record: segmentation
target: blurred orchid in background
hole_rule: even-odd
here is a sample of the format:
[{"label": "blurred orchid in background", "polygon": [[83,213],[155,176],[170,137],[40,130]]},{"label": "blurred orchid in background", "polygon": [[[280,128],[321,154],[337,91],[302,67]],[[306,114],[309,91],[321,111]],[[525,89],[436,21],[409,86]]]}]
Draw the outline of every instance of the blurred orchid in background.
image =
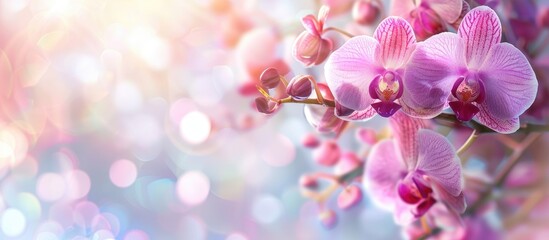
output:
[{"label": "blurred orchid in background", "polygon": [[0,239],[142,240],[155,239],[215,240],[290,239],[546,239],[549,220],[548,164],[549,96],[549,2],[542,0],[296,0],[176,0],[156,1],[62,0],[0,0]]}]

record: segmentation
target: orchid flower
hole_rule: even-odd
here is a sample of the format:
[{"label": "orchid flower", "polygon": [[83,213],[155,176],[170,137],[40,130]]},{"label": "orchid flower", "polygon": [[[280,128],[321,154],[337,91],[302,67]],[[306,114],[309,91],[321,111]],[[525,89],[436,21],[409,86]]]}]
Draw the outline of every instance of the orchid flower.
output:
[{"label": "orchid flower", "polygon": [[505,43],[500,43],[501,35],[501,25],[497,15],[493,10],[485,6],[481,6],[470,11],[464,18],[458,29],[458,33],[443,33],[433,36],[418,46],[410,60],[405,77],[403,101],[405,109],[414,116],[429,118],[437,115],[449,104],[459,120],[468,121],[474,118],[482,124],[500,133],[513,133],[519,128],[519,116],[530,107],[535,98],[538,84],[533,70],[523,53],[511,44]]},{"label": "orchid flower", "polygon": [[346,120],[367,120],[373,117],[376,112],[385,118],[392,115],[402,107],[396,101],[403,95],[403,77],[406,64],[415,47],[416,40],[411,27],[402,17],[389,17],[382,21],[375,31],[374,37],[366,36],[353,37],[331,54],[325,66],[325,72],[326,82],[334,94],[336,102],[336,115]]},{"label": "orchid flower", "polygon": [[317,18],[313,15],[308,15],[302,18],[302,23],[306,30],[301,33],[295,40],[292,50],[292,54],[296,60],[302,63],[307,67],[320,64],[326,59],[333,48],[333,42],[329,39],[321,38],[324,31],[324,24],[328,16],[329,11],[329,7],[325,6],[322,6],[318,14]]},{"label": "orchid flower", "polygon": [[444,203],[456,216],[465,210],[465,201],[463,193],[463,182],[460,162],[453,147],[445,137],[431,130],[425,129],[424,120],[413,118],[399,111],[390,119],[396,138],[383,140],[372,147],[365,167],[364,180],[365,187],[376,204],[383,208],[395,212],[395,219],[397,223],[405,225],[422,216],[437,202]]},{"label": "orchid flower", "polygon": [[419,40],[423,40],[435,34],[446,31],[446,24],[451,24],[459,20],[464,5],[462,0],[408,0],[404,1],[400,0],[393,0],[391,9],[392,9],[391,15],[400,16],[410,22]]}]

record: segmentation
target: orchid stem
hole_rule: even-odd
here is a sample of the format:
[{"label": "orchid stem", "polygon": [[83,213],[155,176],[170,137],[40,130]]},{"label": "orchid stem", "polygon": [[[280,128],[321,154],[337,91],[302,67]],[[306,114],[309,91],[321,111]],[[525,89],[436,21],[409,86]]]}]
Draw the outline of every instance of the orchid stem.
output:
[{"label": "orchid stem", "polygon": [[329,27],[324,29],[324,32],[331,31],[335,31],[347,37],[351,38],[355,37],[354,35],[350,33],[345,31],[338,28],[333,27]]},{"label": "orchid stem", "polygon": [[541,133],[537,132],[528,134],[527,136],[518,147],[514,149],[513,153],[511,155],[504,164],[505,164],[498,173],[494,179],[494,182],[488,186],[486,190],[480,194],[477,201],[473,203],[469,209],[463,214],[470,215],[475,213],[477,209],[489,201],[492,196],[492,191],[497,188],[501,187],[507,177],[515,165],[517,164],[525,150],[537,139],[541,136]]},{"label": "orchid stem", "polygon": [[462,154],[471,146],[474,141],[478,138],[477,131],[476,129],[473,129],[472,133],[462,146],[456,151],[457,155],[461,155]]}]

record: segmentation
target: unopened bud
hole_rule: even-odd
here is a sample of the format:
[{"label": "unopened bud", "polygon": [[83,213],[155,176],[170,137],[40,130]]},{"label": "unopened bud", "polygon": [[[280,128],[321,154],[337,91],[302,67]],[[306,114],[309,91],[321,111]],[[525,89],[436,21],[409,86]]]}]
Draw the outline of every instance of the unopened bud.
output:
[{"label": "unopened bud", "polygon": [[369,128],[359,128],[356,132],[356,139],[361,142],[366,144],[371,145],[375,144],[377,142],[377,138],[376,133],[373,129]]},{"label": "unopened bud", "polygon": [[318,148],[314,150],[313,155],[313,159],[319,164],[325,166],[334,166],[338,161],[341,155],[341,151],[337,142],[330,140],[331,141],[326,141],[322,143],[321,144]]},{"label": "unopened bud", "polygon": [[295,100],[300,101],[307,99],[311,94],[313,89],[312,77],[309,75],[300,75],[293,78],[292,79],[289,83],[286,89],[286,93],[290,96]]},{"label": "unopened bud", "polygon": [[310,32],[304,30],[297,38],[294,43],[293,48],[292,54],[296,60],[302,63],[307,67],[320,64],[325,61],[333,49],[333,45],[331,40],[322,38],[320,35],[311,34]]},{"label": "unopened bud", "polygon": [[317,83],[317,86],[323,98],[327,100],[333,101],[334,99],[334,97],[329,87],[324,83]]},{"label": "unopened bud", "polygon": [[276,88],[280,82],[281,77],[277,69],[273,68],[268,68],[264,70],[260,76],[260,82],[262,87],[269,89]]},{"label": "unopened bud", "polygon": [[278,107],[278,103],[269,100],[264,97],[259,97],[255,99],[255,104],[258,111],[265,114],[270,114],[274,112]]},{"label": "unopened bud", "polygon": [[342,175],[347,173],[355,169],[361,165],[363,163],[360,159],[355,153],[351,152],[346,152],[342,154],[341,154],[340,158],[337,164],[335,165],[334,170],[334,174],[338,175]]},{"label": "unopened bud", "polygon": [[303,137],[301,141],[302,145],[308,148],[315,148],[319,146],[320,145],[320,141],[318,139],[315,134],[311,133],[308,133]]},{"label": "unopened bud", "polygon": [[362,199],[362,192],[360,188],[354,185],[352,185],[345,188],[344,189],[339,195],[337,199],[337,204],[339,208],[345,210],[350,208],[358,204]]},{"label": "unopened bud", "polygon": [[364,25],[369,25],[375,22],[378,17],[380,13],[380,9],[378,5],[374,2],[370,0],[356,0],[353,6],[352,15],[354,20],[358,23]]},{"label": "unopened bud", "polygon": [[422,7],[420,7],[413,12],[414,19],[412,20],[411,24],[418,39],[424,40],[434,35],[442,32],[446,30],[445,26],[441,18],[437,14],[437,13],[430,9]]},{"label": "unopened bud", "polygon": [[313,189],[317,187],[318,185],[318,184],[317,180],[309,175],[302,175],[299,180],[299,183],[301,187]]},{"label": "unopened bud", "polygon": [[544,28],[548,28],[549,26],[549,8],[547,7],[541,9],[540,10],[537,17],[537,21],[539,26]]},{"label": "unopened bud", "polygon": [[319,213],[319,216],[318,216],[321,223],[325,228],[330,229],[334,227],[336,225],[337,221],[337,216],[335,212],[333,210],[329,209],[326,209]]}]

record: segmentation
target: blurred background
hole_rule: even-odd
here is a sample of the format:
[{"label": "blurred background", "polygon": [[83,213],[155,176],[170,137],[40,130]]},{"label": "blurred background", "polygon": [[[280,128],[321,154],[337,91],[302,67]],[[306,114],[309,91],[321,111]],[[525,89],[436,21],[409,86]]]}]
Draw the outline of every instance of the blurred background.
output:
[{"label": "blurred background", "polygon": [[[355,207],[347,211],[337,210],[337,226],[327,230],[318,220],[318,205],[300,194],[299,179],[303,173],[315,171],[331,172],[332,168],[320,167],[311,160],[311,150],[302,147],[301,137],[315,130],[304,117],[303,106],[288,104],[272,117],[257,113],[253,101],[257,94],[255,86],[262,71],[272,65],[290,74],[314,74],[322,82],[322,67],[306,68],[292,58],[291,47],[297,35],[304,30],[299,19],[308,14],[316,14],[321,4],[330,4],[331,10],[328,25],[340,27],[354,34],[371,34],[375,28],[354,23],[350,11],[354,1],[232,0],[0,0],[0,239],[116,239],[133,240],[156,239],[222,239],[231,240],[264,239],[396,239],[401,237],[400,228],[393,223],[392,214],[375,208],[366,197]],[[350,130],[339,136],[339,145],[347,151],[358,151],[362,146]],[[346,40],[343,36],[329,32],[336,46]],[[377,129],[387,123],[377,118],[367,126]],[[326,203],[335,209],[333,199]],[[543,107],[542,116],[548,115]]]}]

